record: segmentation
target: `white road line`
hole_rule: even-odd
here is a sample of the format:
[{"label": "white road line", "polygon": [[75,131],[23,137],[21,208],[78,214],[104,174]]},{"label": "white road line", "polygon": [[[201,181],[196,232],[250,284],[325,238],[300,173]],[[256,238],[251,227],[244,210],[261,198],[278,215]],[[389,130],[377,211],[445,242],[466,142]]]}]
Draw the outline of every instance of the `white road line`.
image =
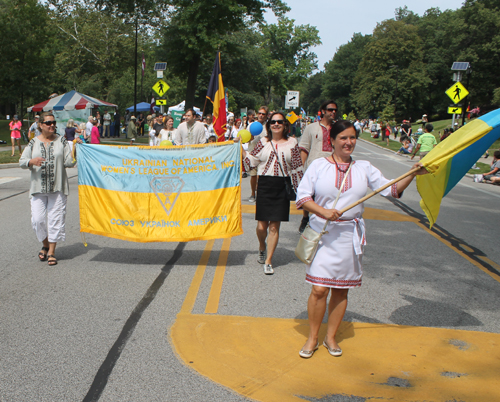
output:
[{"label": "white road line", "polygon": [[21,179],[21,177],[2,177],[4,178],[0,178],[0,185],[3,184],[4,184],[17,180]]}]

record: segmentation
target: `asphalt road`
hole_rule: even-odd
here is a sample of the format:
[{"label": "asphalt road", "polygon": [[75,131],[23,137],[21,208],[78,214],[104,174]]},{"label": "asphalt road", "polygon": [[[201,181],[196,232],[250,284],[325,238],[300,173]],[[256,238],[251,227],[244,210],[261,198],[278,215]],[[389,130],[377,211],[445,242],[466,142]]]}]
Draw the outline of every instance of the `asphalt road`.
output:
[{"label": "asphalt road", "polygon": [[[500,400],[498,373],[500,333],[500,253],[496,236],[499,214],[500,187],[473,182],[465,177],[443,201],[440,217],[432,232],[427,229],[414,183],[406,190],[403,199],[391,201],[377,196],[366,202],[367,246],[365,250],[363,287],[350,291],[349,305],[340,334],[344,357],[332,359],[322,347],[310,360],[299,359],[298,353],[305,340],[309,286],[304,283],[305,269],[293,254],[301,214],[292,214],[290,223],[284,223],[274,261],[275,275],[266,277],[258,263],[253,206],[245,200],[250,196],[249,179],[242,179],[243,235],[227,241],[178,243],[133,243],[86,234],[84,247],[78,224],[77,169],[69,170],[70,188],[65,242],[57,246],[58,266],[52,267],[38,261],[39,246],[31,228],[28,193],[29,173],[18,168],[0,169],[0,226],[2,263],[0,271],[0,401],[241,401],[249,399],[267,401],[303,400],[316,401],[414,400],[443,401]],[[407,172],[413,162],[360,141],[353,157],[372,161],[389,179]]]}]

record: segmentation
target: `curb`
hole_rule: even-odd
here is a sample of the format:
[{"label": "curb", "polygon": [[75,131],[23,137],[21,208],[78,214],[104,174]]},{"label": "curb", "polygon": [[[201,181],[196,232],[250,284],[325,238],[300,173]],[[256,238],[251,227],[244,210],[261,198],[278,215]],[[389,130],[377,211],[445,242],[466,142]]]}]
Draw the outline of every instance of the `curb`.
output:
[{"label": "curb", "polygon": [[3,164],[0,164],[0,169],[17,168],[15,167],[20,168],[19,163],[7,163]]}]

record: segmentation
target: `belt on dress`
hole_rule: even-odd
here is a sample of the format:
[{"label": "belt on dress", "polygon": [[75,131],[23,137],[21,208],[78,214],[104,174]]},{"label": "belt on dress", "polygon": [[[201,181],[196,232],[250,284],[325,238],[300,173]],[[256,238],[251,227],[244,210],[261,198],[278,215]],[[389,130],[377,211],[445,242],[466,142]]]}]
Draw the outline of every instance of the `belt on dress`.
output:
[{"label": "belt on dress", "polygon": [[353,245],[356,255],[360,255],[363,254],[363,248],[366,244],[366,235],[364,219],[362,218],[355,218],[351,219],[339,219],[335,221],[339,223],[348,222],[354,222],[353,239]]}]

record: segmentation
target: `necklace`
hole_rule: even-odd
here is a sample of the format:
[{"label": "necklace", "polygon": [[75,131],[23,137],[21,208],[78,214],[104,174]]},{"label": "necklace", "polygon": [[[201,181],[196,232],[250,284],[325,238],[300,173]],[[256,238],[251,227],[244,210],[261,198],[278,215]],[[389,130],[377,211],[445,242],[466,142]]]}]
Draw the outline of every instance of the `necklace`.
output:
[{"label": "necklace", "polygon": [[349,166],[344,170],[340,169],[340,168],[334,156],[332,154],[332,159],[334,160],[337,170],[343,173],[346,173],[352,161],[352,157],[350,157]]}]

